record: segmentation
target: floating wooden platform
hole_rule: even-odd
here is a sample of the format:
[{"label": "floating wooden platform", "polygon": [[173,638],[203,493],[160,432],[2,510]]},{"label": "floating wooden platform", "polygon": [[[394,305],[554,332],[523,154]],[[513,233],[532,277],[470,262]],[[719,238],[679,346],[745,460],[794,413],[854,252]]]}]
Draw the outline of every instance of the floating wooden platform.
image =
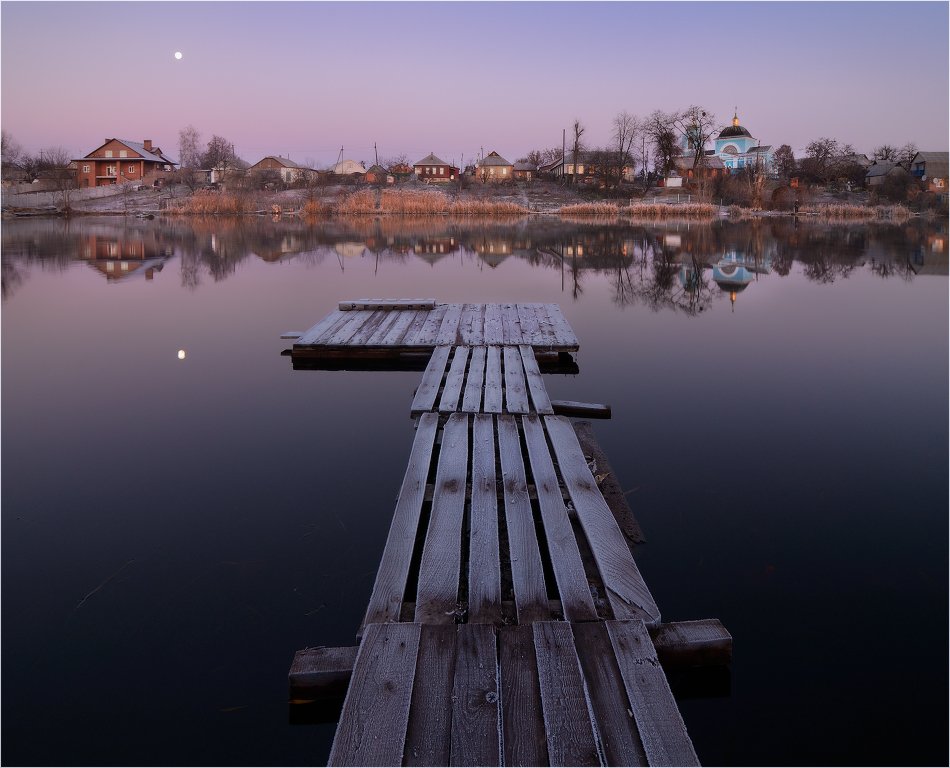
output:
[{"label": "floating wooden platform", "polygon": [[660,663],[659,647],[677,649],[669,658],[720,664],[731,654],[731,638],[717,621],[667,626],[632,556],[631,541],[643,539],[615,482],[609,482],[612,507],[599,486],[609,474],[597,474],[594,452],[586,456],[571,421],[556,414],[545,388],[535,352],[576,346],[576,339],[555,305],[427,305],[426,300],[364,300],[347,302],[305,334],[294,347],[329,355],[351,343],[352,349],[383,350],[387,339],[403,350],[425,341],[431,354],[410,408],[417,428],[380,565],[355,648],[299,651],[290,674],[292,690],[347,687],[330,763],[344,765],[692,765],[699,764]]},{"label": "floating wooden platform", "polygon": [[569,352],[578,350],[578,340],[557,305],[536,303],[514,304],[440,304],[426,300],[359,300],[341,302],[340,307],[298,337],[292,347],[292,356],[396,356],[407,353],[431,352],[436,346],[473,346],[528,345],[539,351]]}]

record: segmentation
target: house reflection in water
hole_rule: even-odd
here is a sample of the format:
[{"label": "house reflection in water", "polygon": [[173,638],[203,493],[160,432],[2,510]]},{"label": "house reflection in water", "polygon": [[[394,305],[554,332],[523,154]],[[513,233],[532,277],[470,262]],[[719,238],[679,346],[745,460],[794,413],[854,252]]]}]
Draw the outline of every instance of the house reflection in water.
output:
[{"label": "house reflection in water", "polygon": [[460,244],[454,236],[445,236],[443,237],[429,237],[413,244],[413,253],[433,265],[443,257],[459,250]]},{"label": "house reflection in water", "polygon": [[769,256],[756,258],[733,250],[723,254],[715,263],[703,263],[699,261],[682,261],[678,276],[681,288],[692,295],[703,287],[702,270],[711,268],[713,280],[723,293],[728,295],[734,311],[735,304],[739,293],[743,292],[759,276],[771,273],[771,260]]},{"label": "house reflection in water", "polygon": [[165,244],[148,235],[129,232],[125,237],[107,236],[96,234],[87,235],[83,240],[80,251],[82,258],[111,282],[135,276],[144,276],[146,280],[152,280],[155,273],[161,271],[165,263],[174,253],[173,247]]}]

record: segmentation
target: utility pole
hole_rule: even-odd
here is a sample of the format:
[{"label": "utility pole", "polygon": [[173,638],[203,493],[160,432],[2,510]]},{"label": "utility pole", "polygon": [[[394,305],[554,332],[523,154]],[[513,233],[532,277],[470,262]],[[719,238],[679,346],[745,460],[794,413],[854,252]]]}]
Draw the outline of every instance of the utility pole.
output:
[{"label": "utility pole", "polygon": [[374,146],[375,164],[378,165],[378,152],[376,142],[374,142]]},{"label": "utility pole", "polygon": [[561,178],[563,182],[565,174],[566,150],[566,129],[562,129],[562,153],[561,174]]}]

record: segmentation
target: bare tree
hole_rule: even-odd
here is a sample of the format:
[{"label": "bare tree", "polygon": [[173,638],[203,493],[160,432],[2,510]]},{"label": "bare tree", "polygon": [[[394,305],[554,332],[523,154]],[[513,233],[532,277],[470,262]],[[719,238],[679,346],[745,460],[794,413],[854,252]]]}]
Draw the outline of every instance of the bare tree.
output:
[{"label": "bare tree", "polygon": [[75,172],[69,168],[71,161],[69,152],[64,147],[50,147],[40,151],[37,164],[39,176],[48,180],[52,183],[56,191],[60,192],[62,201],[63,211],[68,215],[70,211],[70,192],[77,187]]},{"label": "bare tree", "polygon": [[872,153],[872,158],[876,161],[887,161],[896,162],[897,160],[899,150],[892,145],[884,144],[874,149]]},{"label": "bare tree", "polygon": [[908,142],[898,151],[897,158],[900,163],[909,169],[913,159],[919,151],[917,145],[913,142]]},{"label": "bare tree", "polygon": [[693,155],[693,167],[697,176],[702,175],[698,172],[705,166],[705,149],[716,129],[715,115],[698,106],[692,105],[674,116],[673,121],[674,125],[685,138],[687,151]]},{"label": "bare tree", "polygon": [[2,165],[16,166],[23,153],[22,147],[7,130],[3,129],[0,133],[0,152],[2,152]]},{"label": "bare tree", "polygon": [[675,120],[676,114],[668,114],[658,110],[652,113],[646,120],[643,127],[644,138],[651,143],[654,153],[654,170],[662,176],[668,175],[674,168],[675,160],[681,153],[679,145]]},{"label": "bare tree", "polygon": [[[582,137],[586,129],[577,117],[575,119],[572,126],[572,133],[573,137],[572,144],[573,172],[571,176],[571,183],[574,184],[576,180],[579,163],[580,154],[584,147],[582,141]],[[566,167],[563,169],[566,171]]]},{"label": "bare tree", "polygon": [[200,133],[190,124],[179,131],[179,180],[194,191],[199,182],[197,171],[201,164]]},{"label": "bare tree", "polygon": [[781,179],[788,180],[795,176],[797,169],[797,165],[792,148],[787,144],[783,144],[777,148],[773,154],[772,161],[772,165],[774,170]]},{"label": "bare tree", "polygon": [[640,121],[634,116],[623,110],[615,116],[612,123],[613,129],[612,137],[615,156],[615,172],[618,186],[624,181],[624,170],[628,167],[632,168],[635,164],[631,153],[631,149],[634,141],[641,131]]}]

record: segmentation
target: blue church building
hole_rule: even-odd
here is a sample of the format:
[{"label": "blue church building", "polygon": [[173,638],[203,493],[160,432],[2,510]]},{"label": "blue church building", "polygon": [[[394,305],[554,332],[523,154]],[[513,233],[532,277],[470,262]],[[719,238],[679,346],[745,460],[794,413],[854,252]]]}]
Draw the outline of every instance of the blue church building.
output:
[{"label": "blue church building", "polygon": [[723,129],[715,140],[714,154],[719,157],[728,171],[732,173],[747,167],[762,167],[769,170],[772,159],[772,147],[768,145],[761,145],[759,140],[752,136],[746,128],[740,125],[736,109],[731,125]]}]

